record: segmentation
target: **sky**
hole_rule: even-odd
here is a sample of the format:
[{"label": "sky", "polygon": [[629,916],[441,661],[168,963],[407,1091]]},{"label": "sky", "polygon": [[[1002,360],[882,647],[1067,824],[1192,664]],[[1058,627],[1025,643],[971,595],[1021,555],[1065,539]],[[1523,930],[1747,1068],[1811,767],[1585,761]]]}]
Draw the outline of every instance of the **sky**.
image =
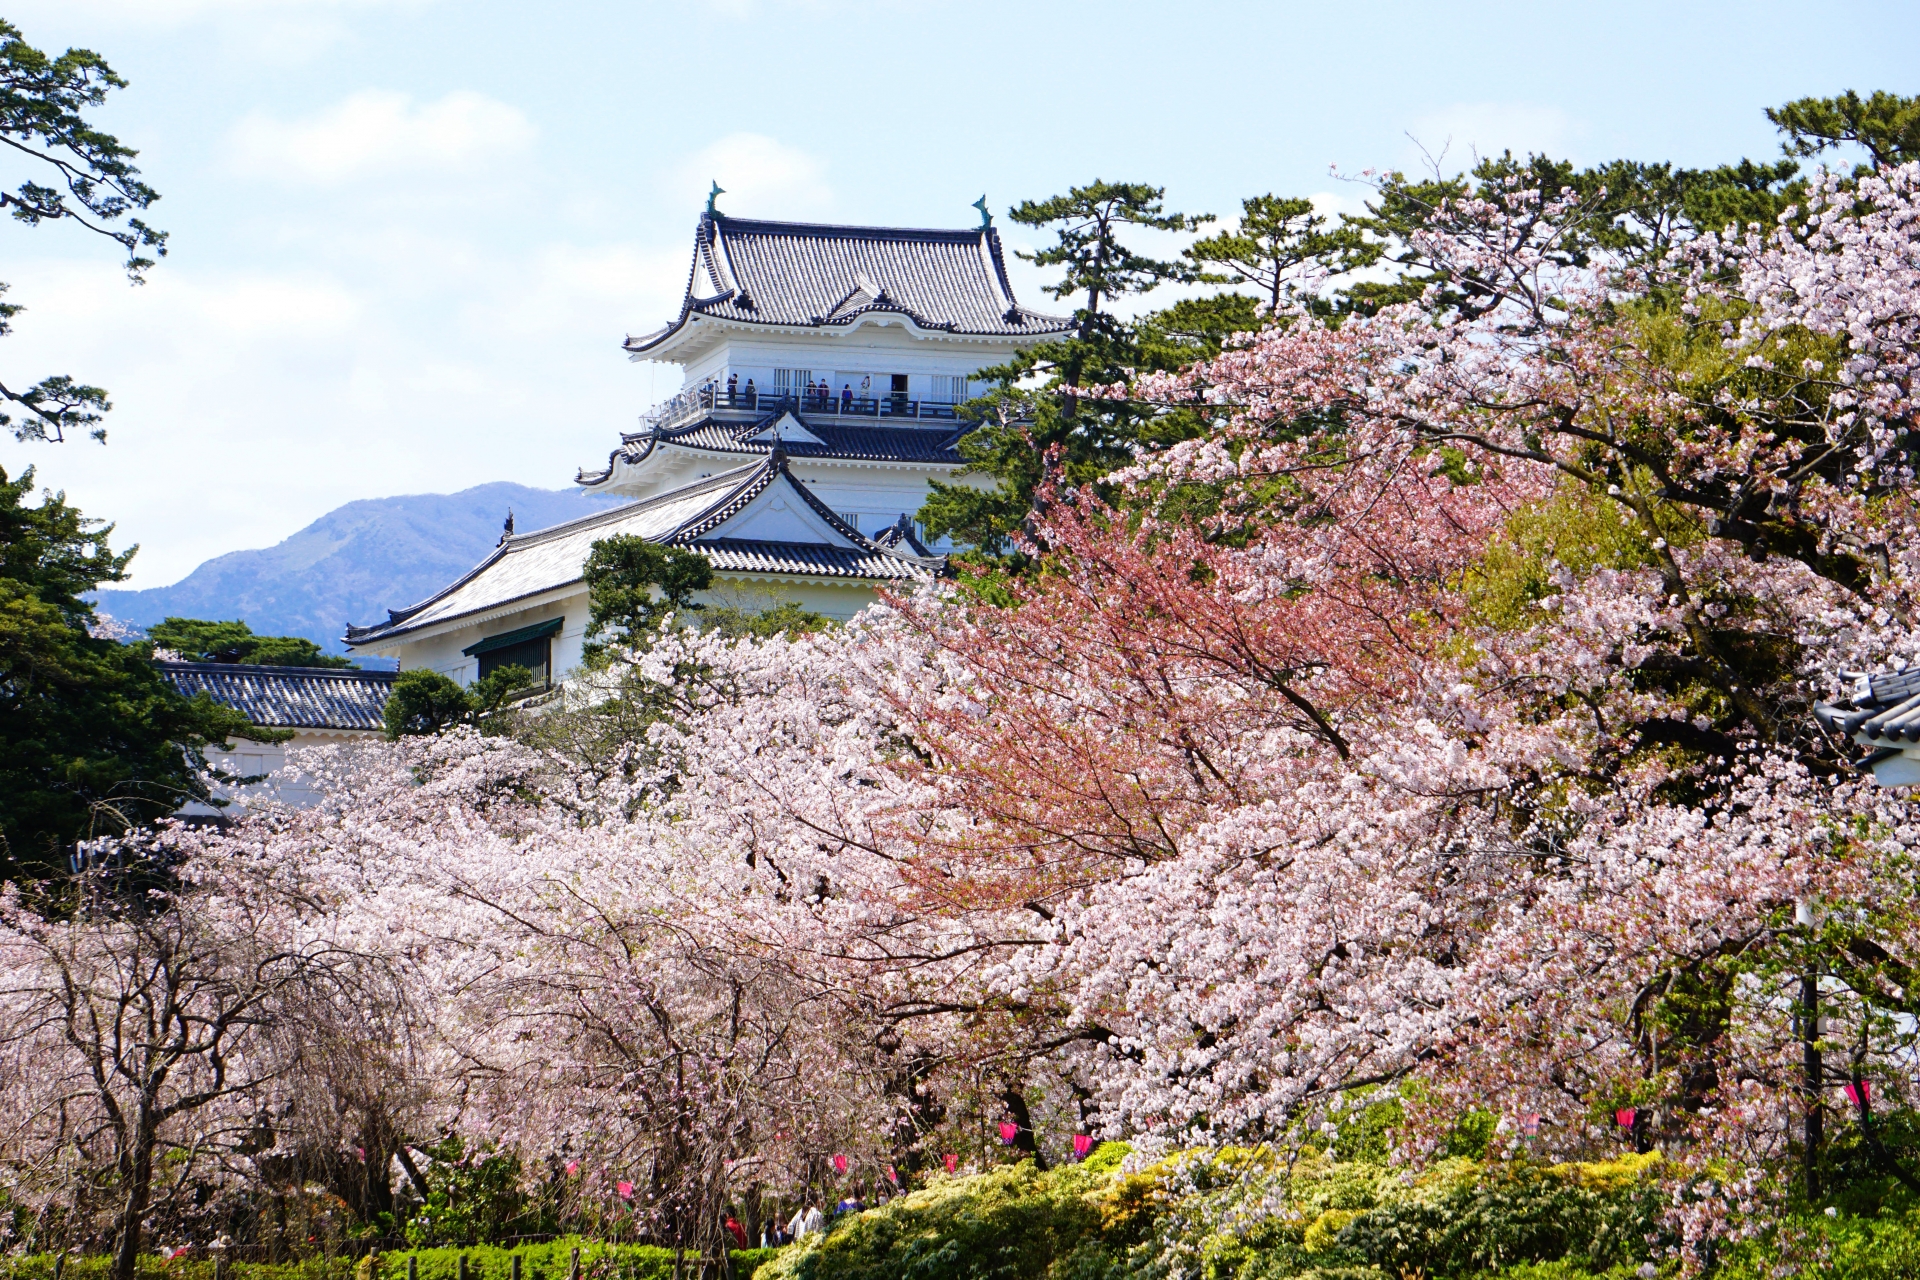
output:
[{"label": "sky", "polygon": [[[0,380],[12,387],[64,372],[112,392],[108,445],[0,443],[0,468],[24,468],[141,547],[131,586],[166,585],[220,552],[271,545],[344,501],[509,480],[561,489],[679,384],[677,368],[628,363],[618,344],[676,314],[709,181],[727,188],[719,207],[738,216],[916,226],[972,227],[984,191],[1011,247],[1033,247],[1034,233],[1005,221],[1008,206],[1096,178],[1164,184],[1168,208],[1229,215],[1248,194],[1314,195],[1329,208],[1358,208],[1366,169],[1460,166],[1478,152],[1543,150],[1587,164],[1624,156],[1698,166],[1779,153],[1763,107],[1851,88],[1920,94],[1920,5],[1724,3],[1160,3],[967,0],[546,0],[10,0],[2,14],[39,48],[91,47],[130,82],[96,118],[139,152],[144,177],[164,195],[149,219],[171,233],[170,252],[141,287],[129,287],[114,245],[69,226],[0,225],[0,276],[24,311],[0,346]],[[1018,263],[1015,288],[1029,305],[1053,308],[1034,269]],[[18,158],[0,157],[0,185],[37,177]]]}]

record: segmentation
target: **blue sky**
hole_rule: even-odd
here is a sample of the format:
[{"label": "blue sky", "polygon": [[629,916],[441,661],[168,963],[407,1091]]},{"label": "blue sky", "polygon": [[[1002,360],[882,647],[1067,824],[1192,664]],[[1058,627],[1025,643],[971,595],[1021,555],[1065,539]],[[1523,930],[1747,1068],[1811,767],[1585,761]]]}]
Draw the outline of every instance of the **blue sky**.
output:
[{"label": "blue sky", "polygon": [[[18,0],[0,9],[35,45],[94,47],[133,83],[101,118],[141,153],[173,251],[141,289],[127,287],[110,246],[69,228],[0,226],[1,275],[27,310],[0,349],[0,378],[69,372],[113,391],[109,446],[0,444],[0,466],[39,465],[41,478],[142,545],[134,586],[163,585],[220,551],[271,544],[345,500],[510,480],[558,489],[673,385],[673,371],[628,364],[618,342],[669,320],[685,281],[692,226],[711,178],[729,189],[720,207],[737,215],[965,227],[985,190],[1012,244],[1029,243],[1004,208],[1097,176],[1165,184],[1171,208],[1230,213],[1248,193],[1312,194],[1352,207],[1364,190],[1328,172],[1419,165],[1423,147],[1454,166],[1476,150],[1543,149],[1587,163],[1624,155],[1699,165],[1778,152],[1763,106],[1851,87],[1919,93],[1920,6],[1909,4],[1184,4],[803,0],[510,4],[476,0]],[[1024,271],[1022,293],[1048,306]]]}]

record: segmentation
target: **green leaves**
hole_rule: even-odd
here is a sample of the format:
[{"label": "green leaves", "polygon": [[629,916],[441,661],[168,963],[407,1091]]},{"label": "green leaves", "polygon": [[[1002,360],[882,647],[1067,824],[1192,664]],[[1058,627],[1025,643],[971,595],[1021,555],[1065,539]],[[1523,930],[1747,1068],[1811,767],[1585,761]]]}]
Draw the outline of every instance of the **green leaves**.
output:
[{"label": "green leaves", "polygon": [[1788,136],[1782,148],[1791,156],[1812,157],[1845,144],[1859,145],[1867,150],[1876,166],[1898,165],[1920,158],[1920,97],[1906,97],[1878,90],[1864,99],[1850,89],[1835,98],[1801,98],[1765,111],[1769,120]]},{"label": "green leaves", "polygon": [[617,535],[594,542],[582,574],[591,594],[587,637],[609,636],[609,642],[590,643],[585,650],[590,659],[604,654],[615,645],[642,649],[670,614],[703,609],[690,597],[711,585],[712,567],[702,554],[677,547],[658,545],[636,535]]},{"label": "green leaves", "polygon": [[324,653],[315,643],[302,637],[255,635],[243,621],[209,621],[176,617],[169,617],[147,629],[147,640],[156,647],[173,651],[186,661],[297,667],[348,668],[356,666],[349,659]]},{"label": "green leaves", "polygon": [[[88,122],[86,111],[104,106],[108,92],[126,84],[96,52],[76,48],[54,57],[26,43],[16,27],[0,18],[0,139],[13,157],[29,159],[48,182],[25,180],[13,192],[0,191],[0,207],[20,223],[72,222],[114,242],[126,251],[126,270],[135,284],[166,250],[167,235],[135,216],[160,198],[132,163],[137,152]],[[26,410],[20,418],[0,413],[0,427],[11,429],[18,441],[64,442],[68,433],[82,431],[103,444],[106,433],[100,422],[110,407],[105,390],[56,374],[19,391],[0,382],[0,397]],[[18,304],[0,304],[0,336],[10,331],[7,322],[22,309]]]},{"label": "green leaves", "polygon": [[204,750],[231,739],[278,740],[285,734],[255,727],[240,713],[202,696],[191,701],[178,694],[149,663],[146,648],[89,635],[94,613],[82,597],[101,582],[122,580],[133,550],[114,554],[107,543],[112,527],[84,517],[55,493],[30,506],[31,470],[13,482],[0,470],[0,797],[0,879],[40,879],[63,874],[75,840],[114,834],[167,815],[188,800],[210,801]]},{"label": "green leaves", "polygon": [[1250,197],[1242,201],[1243,214],[1237,228],[1197,241],[1183,252],[1198,265],[1215,264],[1228,268],[1226,274],[1206,278],[1254,285],[1262,291],[1269,308],[1278,308],[1286,297],[1289,285],[1308,264],[1318,264],[1335,273],[1356,270],[1378,260],[1381,250],[1352,225],[1329,226],[1328,217],[1314,212],[1310,200],[1264,195]]},{"label": "green leaves", "polygon": [[1131,226],[1174,231],[1191,230],[1211,220],[1211,215],[1187,215],[1166,212],[1161,205],[1165,189],[1138,183],[1111,183],[1097,179],[1093,183],[1041,201],[1024,201],[1008,214],[1013,221],[1055,231],[1056,243],[1048,248],[1018,255],[1042,267],[1063,267],[1062,280],[1044,289],[1059,299],[1083,293],[1087,296],[1082,308],[1082,338],[1087,337],[1086,318],[1099,312],[1102,299],[1147,292],[1168,280],[1191,281],[1201,278],[1199,269],[1180,262],[1151,258],[1128,247],[1119,238],[1120,229]]},{"label": "green leaves", "polygon": [[400,672],[383,711],[385,734],[390,741],[406,736],[429,736],[457,726],[478,724],[481,718],[499,710],[516,694],[534,685],[533,672],[519,664],[505,664],[488,673],[467,689],[445,675],[424,668]]},{"label": "green leaves", "polygon": [[153,204],[160,195],[140,179],[132,160],[138,153],[87,121],[84,111],[104,105],[108,91],[127,86],[99,54],[74,48],[54,58],[24,42],[17,27],[0,19],[0,135],[13,150],[47,166],[56,187],[25,181],[13,193],[0,192],[0,204],[17,220],[32,226],[45,221],[71,220],[120,244],[128,252],[127,271],[136,281],[154,262],[140,253],[147,248],[164,257],[166,236],[131,214]]}]

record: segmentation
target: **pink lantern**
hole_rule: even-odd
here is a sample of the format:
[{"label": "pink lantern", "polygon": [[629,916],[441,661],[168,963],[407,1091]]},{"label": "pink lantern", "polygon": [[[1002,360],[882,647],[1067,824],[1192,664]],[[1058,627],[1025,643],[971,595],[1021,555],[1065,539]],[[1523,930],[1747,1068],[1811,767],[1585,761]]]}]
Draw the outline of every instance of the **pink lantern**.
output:
[{"label": "pink lantern", "polygon": [[1850,1103],[1857,1107],[1863,1108],[1871,1102],[1871,1081],[1859,1081],[1857,1086],[1853,1083],[1849,1083],[1844,1086],[1844,1091]]},{"label": "pink lantern", "polygon": [[1637,1109],[1632,1107],[1626,1107],[1616,1110],[1616,1120],[1620,1127],[1630,1128],[1634,1125],[1637,1115]]},{"label": "pink lantern", "polygon": [[628,1200],[632,1199],[634,1187],[632,1183],[628,1181],[619,1181],[616,1185],[617,1194],[623,1199]]},{"label": "pink lantern", "polygon": [[1091,1135],[1077,1134],[1073,1136],[1073,1148],[1076,1160],[1084,1160],[1091,1153],[1094,1144]]},{"label": "pink lantern", "polygon": [[1003,1144],[1012,1145],[1016,1140],[1018,1133],[1018,1126],[1012,1122],[1000,1122],[999,1131]]},{"label": "pink lantern", "polygon": [[847,1171],[849,1162],[847,1156],[843,1154],[835,1154],[832,1159],[833,1165],[837,1173],[843,1174]]},{"label": "pink lantern", "polygon": [[1540,1118],[1537,1113],[1524,1113],[1517,1117],[1521,1134],[1530,1136],[1537,1135],[1539,1131]]},{"label": "pink lantern", "polygon": [[887,1175],[890,1181],[896,1185],[900,1182],[895,1166],[889,1165],[887,1169]]},{"label": "pink lantern", "polygon": [[571,1177],[577,1175],[580,1165],[578,1160],[571,1160],[566,1164],[565,1171],[567,1176]]},{"label": "pink lantern", "polygon": [[943,1161],[946,1172],[951,1175],[957,1173],[959,1159],[956,1153],[946,1153],[943,1157]]}]

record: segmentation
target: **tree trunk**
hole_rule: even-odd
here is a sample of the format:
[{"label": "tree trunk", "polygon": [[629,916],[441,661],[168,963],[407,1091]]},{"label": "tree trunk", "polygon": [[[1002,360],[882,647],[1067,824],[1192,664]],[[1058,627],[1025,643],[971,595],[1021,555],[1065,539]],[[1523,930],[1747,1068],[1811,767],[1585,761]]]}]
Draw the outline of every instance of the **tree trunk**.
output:
[{"label": "tree trunk", "polygon": [[1030,1111],[1021,1092],[1011,1084],[1003,1089],[1001,1097],[1016,1127],[1015,1139],[1012,1145],[1017,1149],[1027,1152],[1033,1159],[1038,1170],[1045,1170],[1047,1166],[1044,1156],[1039,1148],[1031,1120]]},{"label": "tree trunk", "polygon": [[142,1227],[151,1191],[153,1155],[157,1139],[157,1125],[149,1107],[142,1105],[134,1130],[130,1174],[121,1212],[111,1273],[112,1280],[135,1280],[137,1260],[142,1239]]},{"label": "tree trunk", "polygon": [[1817,974],[1808,973],[1801,980],[1801,1020],[1802,1024],[1804,1088],[1806,1110],[1803,1154],[1806,1194],[1810,1203],[1817,1200],[1821,1195],[1819,1161],[1823,1140],[1823,1119],[1821,1097],[1823,1067],[1819,1039],[1819,995]]}]

